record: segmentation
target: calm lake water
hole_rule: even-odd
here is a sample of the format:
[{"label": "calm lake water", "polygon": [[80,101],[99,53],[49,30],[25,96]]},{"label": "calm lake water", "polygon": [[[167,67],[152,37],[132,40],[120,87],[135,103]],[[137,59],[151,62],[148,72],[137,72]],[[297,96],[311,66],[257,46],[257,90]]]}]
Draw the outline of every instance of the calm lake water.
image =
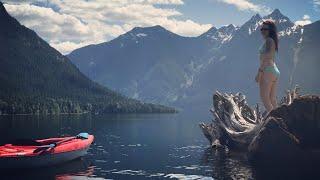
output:
[{"label": "calm lake water", "polygon": [[44,138],[78,134],[80,132],[88,132],[95,135],[95,141],[89,150],[88,155],[80,159],[64,164],[52,167],[46,168],[26,170],[19,170],[19,173],[15,172],[1,172],[1,179],[168,179],[172,178],[189,179],[254,179],[265,176],[254,172],[245,155],[240,153],[232,153],[224,151],[213,151],[208,147],[208,143],[202,134],[198,126],[199,121],[209,121],[208,113],[203,113],[195,114],[181,113],[177,114],[117,115],[101,115],[97,116],[83,115],[41,116],[0,116],[1,123],[0,130],[0,145],[17,138]]}]

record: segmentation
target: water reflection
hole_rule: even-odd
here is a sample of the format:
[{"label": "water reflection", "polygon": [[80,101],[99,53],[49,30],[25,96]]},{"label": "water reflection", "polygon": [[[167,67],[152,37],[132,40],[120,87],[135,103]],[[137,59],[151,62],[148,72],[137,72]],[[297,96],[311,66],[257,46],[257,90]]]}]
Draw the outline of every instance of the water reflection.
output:
[{"label": "water reflection", "polygon": [[86,176],[84,177],[92,176],[94,173],[94,167],[87,161],[81,158],[80,158],[73,161],[56,166],[46,167],[34,169],[30,169],[8,170],[2,170],[0,173],[1,174],[0,179],[53,179],[68,179],[69,177],[76,176]]},{"label": "water reflection", "polygon": [[80,132],[88,132],[95,135],[95,141],[89,150],[88,155],[81,159],[57,166],[53,167],[28,170],[11,171],[5,171],[0,173],[1,175],[0,179],[158,179],[261,179],[268,179],[273,174],[265,168],[258,170],[252,168],[245,155],[241,153],[233,153],[226,151],[215,151],[209,148],[207,140],[204,138],[198,126],[198,121],[205,118],[198,114],[152,115],[105,115],[97,116],[85,115],[42,116],[0,116],[0,145],[17,138],[34,138],[34,139],[77,134]]},{"label": "water reflection", "polygon": [[210,172],[212,177],[216,179],[218,179],[222,177],[228,177],[232,179],[253,179],[252,171],[252,167],[250,166],[247,158],[245,154],[245,153],[238,152],[240,153],[230,152],[225,149],[220,149],[214,150],[210,148],[207,148],[204,152],[201,160],[201,164],[208,165],[212,169],[208,172]]}]

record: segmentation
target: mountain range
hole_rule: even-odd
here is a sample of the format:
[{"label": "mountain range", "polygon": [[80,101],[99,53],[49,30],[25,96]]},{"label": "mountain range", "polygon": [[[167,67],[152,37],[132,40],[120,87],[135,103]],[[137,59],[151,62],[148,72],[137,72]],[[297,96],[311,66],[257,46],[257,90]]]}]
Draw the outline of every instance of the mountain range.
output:
[{"label": "mountain range", "polygon": [[0,68],[0,114],[49,114],[72,113],[82,113],[86,112],[99,113],[132,113],[141,112],[145,113],[162,112],[175,112],[175,109],[153,104],[149,104],[126,97],[94,82],[88,78],[66,57],[53,48],[33,31],[20,24],[17,20],[10,16],[1,2],[0,3]]},{"label": "mountain range", "polygon": [[258,87],[253,81],[259,65],[258,50],[263,41],[259,29],[264,19],[271,19],[275,21],[278,28],[280,40],[279,51],[276,58],[276,62],[281,72],[278,91],[281,95],[287,89],[297,84],[301,86],[303,91],[307,93],[320,93],[319,68],[320,31],[319,21],[303,26],[296,25],[276,8],[271,14],[262,17],[258,13],[239,27],[231,24],[220,28],[213,27],[203,34],[197,37],[183,37],[173,33],[160,26],[147,27],[143,28],[137,27],[126,33],[110,41],[101,44],[91,45],[74,50],[68,56],[75,65],[88,77],[128,96],[149,102],[160,103],[182,107],[195,107],[195,105],[208,105],[213,91],[242,92],[249,95],[248,99],[252,102],[258,102]]},{"label": "mountain range", "polygon": [[[138,27],[127,33],[109,42],[96,45],[92,45],[73,51],[68,57],[78,66],[81,71],[94,80],[102,84],[107,84],[113,89],[131,97],[150,102],[159,102],[169,104],[180,98],[178,94],[182,93],[184,88],[188,88],[192,83],[195,71],[199,70],[198,64],[201,57],[207,55],[207,45],[204,40],[191,37],[182,37],[167,30],[160,26],[143,28]],[[206,60],[206,57],[202,59]]]}]

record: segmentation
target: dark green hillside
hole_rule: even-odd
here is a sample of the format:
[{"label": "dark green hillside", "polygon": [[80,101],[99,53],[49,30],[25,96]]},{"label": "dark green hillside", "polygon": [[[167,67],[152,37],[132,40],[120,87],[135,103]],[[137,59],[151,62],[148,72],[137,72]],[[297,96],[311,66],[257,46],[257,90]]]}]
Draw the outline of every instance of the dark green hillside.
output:
[{"label": "dark green hillside", "polygon": [[144,104],[139,101],[127,98],[104,87],[90,80],[79,71],[70,61],[70,60],[51,47],[34,32],[22,25],[8,14],[0,1],[0,100],[0,114],[41,113],[80,113],[89,111],[102,113],[119,112],[126,112],[130,113],[137,112],[144,112],[148,113],[155,112],[173,112],[173,109],[162,106],[150,104]]}]

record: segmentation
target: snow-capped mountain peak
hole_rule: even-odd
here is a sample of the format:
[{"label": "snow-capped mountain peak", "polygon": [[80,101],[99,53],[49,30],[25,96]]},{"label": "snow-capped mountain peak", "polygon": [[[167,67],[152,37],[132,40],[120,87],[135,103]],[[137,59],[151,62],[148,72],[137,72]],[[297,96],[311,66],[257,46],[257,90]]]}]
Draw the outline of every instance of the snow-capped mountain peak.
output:
[{"label": "snow-capped mountain peak", "polygon": [[265,20],[270,19],[274,21],[276,23],[279,34],[279,36],[285,36],[290,35],[294,33],[297,33],[297,29],[301,29],[295,25],[289,18],[281,13],[279,9],[275,9],[272,13],[262,18]]},{"label": "snow-capped mountain peak", "polygon": [[289,18],[282,14],[279,9],[275,9],[272,13],[264,17],[264,19],[272,19],[278,21],[290,20],[289,19]]},{"label": "snow-capped mountain peak", "polygon": [[244,24],[244,25],[248,23],[254,23],[261,20],[263,18],[259,15],[261,14],[255,14],[254,17],[253,15],[249,21],[246,21],[248,22]]},{"label": "snow-capped mountain peak", "polygon": [[263,21],[261,16],[259,14],[255,14],[257,15],[252,16],[250,20],[248,20],[244,25],[240,26],[242,27],[238,30],[242,33],[250,35],[257,30],[260,25],[261,25]]},{"label": "snow-capped mountain peak", "polygon": [[136,42],[134,43],[139,43],[140,40],[145,39],[160,39],[164,37],[171,37],[177,35],[159,25],[155,25],[157,26],[145,27],[135,27],[131,30],[124,34],[119,36],[121,40],[122,39],[129,40]]},{"label": "snow-capped mountain peak", "polygon": [[165,28],[159,25],[155,25],[157,26],[143,27],[135,27],[130,31],[137,32],[160,32],[167,31]]},{"label": "snow-capped mountain peak", "polygon": [[238,29],[238,27],[232,24],[228,24],[230,25],[222,26],[221,29],[220,27],[218,31],[228,34],[235,32],[234,31]]},{"label": "snow-capped mountain peak", "polygon": [[215,34],[218,30],[217,28],[213,26],[214,27],[212,27],[206,32],[199,36],[199,37],[204,38],[209,38]]},{"label": "snow-capped mountain peak", "polygon": [[138,37],[145,37],[145,35],[162,34],[170,34],[172,33],[163,27],[159,25],[155,25],[157,26],[145,27],[136,27],[134,28],[130,31],[125,34],[129,34],[132,35],[132,34]]},{"label": "snow-capped mountain peak", "polygon": [[[286,16],[282,15],[278,9],[263,18],[258,14],[254,15],[245,23],[239,27],[231,24],[220,27],[212,27],[208,31],[197,37],[183,37],[169,31],[160,26],[155,26],[147,28],[143,27],[135,28],[132,30],[102,47],[94,47],[80,49],[71,56],[73,61],[82,71],[87,72],[88,76],[101,83],[108,85],[128,96],[137,98],[151,102],[162,102],[166,104],[178,104],[187,101],[192,101],[197,98],[204,99],[210,95],[212,89],[233,89],[242,90],[254,95],[257,91],[251,86],[252,82],[246,79],[252,78],[258,66],[258,49],[263,41],[260,31],[261,25],[265,19],[271,18],[276,21],[280,37],[279,52],[277,56],[277,63],[282,72],[282,86],[289,77],[293,69],[293,65],[292,61],[298,62],[298,60],[293,60],[293,56],[302,60],[302,57],[312,57],[308,54],[301,56],[295,51],[311,40],[315,47],[317,41],[316,37],[309,35],[308,30],[309,25],[304,27],[295,26]],[[318,33],[319,26],[315,26],[312,34]],[[118,81],[114,81],[114,77],[121,77]],[[215,77],[224,77],[222,81]],[[90,64],[90,60],[96,64]],[[229,72],[226,76],[226,70]],[[281,91],[284,90],[283,85]]]},{"label": "snow-capped mountain peak", "polygon": [[222,44],[226,43],[226,42],[230,41],[233,36],[234,32],[239,28],[232,24],[228,24],[230,25],[223,26],[218,29],[215,27],[213,27],[210,29],[205,33],[200,36],[203,39],[207,39],[212,42],[216,42],[221,45]]},{"label": "snow-capped mountain peak", "polygon": [[281,13],[279,9],[275,9],[272,13],[264,17],[263,19],[270,19],[274,21],[277,25],[279,31],[283,31],[294,26],[294,23],[286,16]]}]

